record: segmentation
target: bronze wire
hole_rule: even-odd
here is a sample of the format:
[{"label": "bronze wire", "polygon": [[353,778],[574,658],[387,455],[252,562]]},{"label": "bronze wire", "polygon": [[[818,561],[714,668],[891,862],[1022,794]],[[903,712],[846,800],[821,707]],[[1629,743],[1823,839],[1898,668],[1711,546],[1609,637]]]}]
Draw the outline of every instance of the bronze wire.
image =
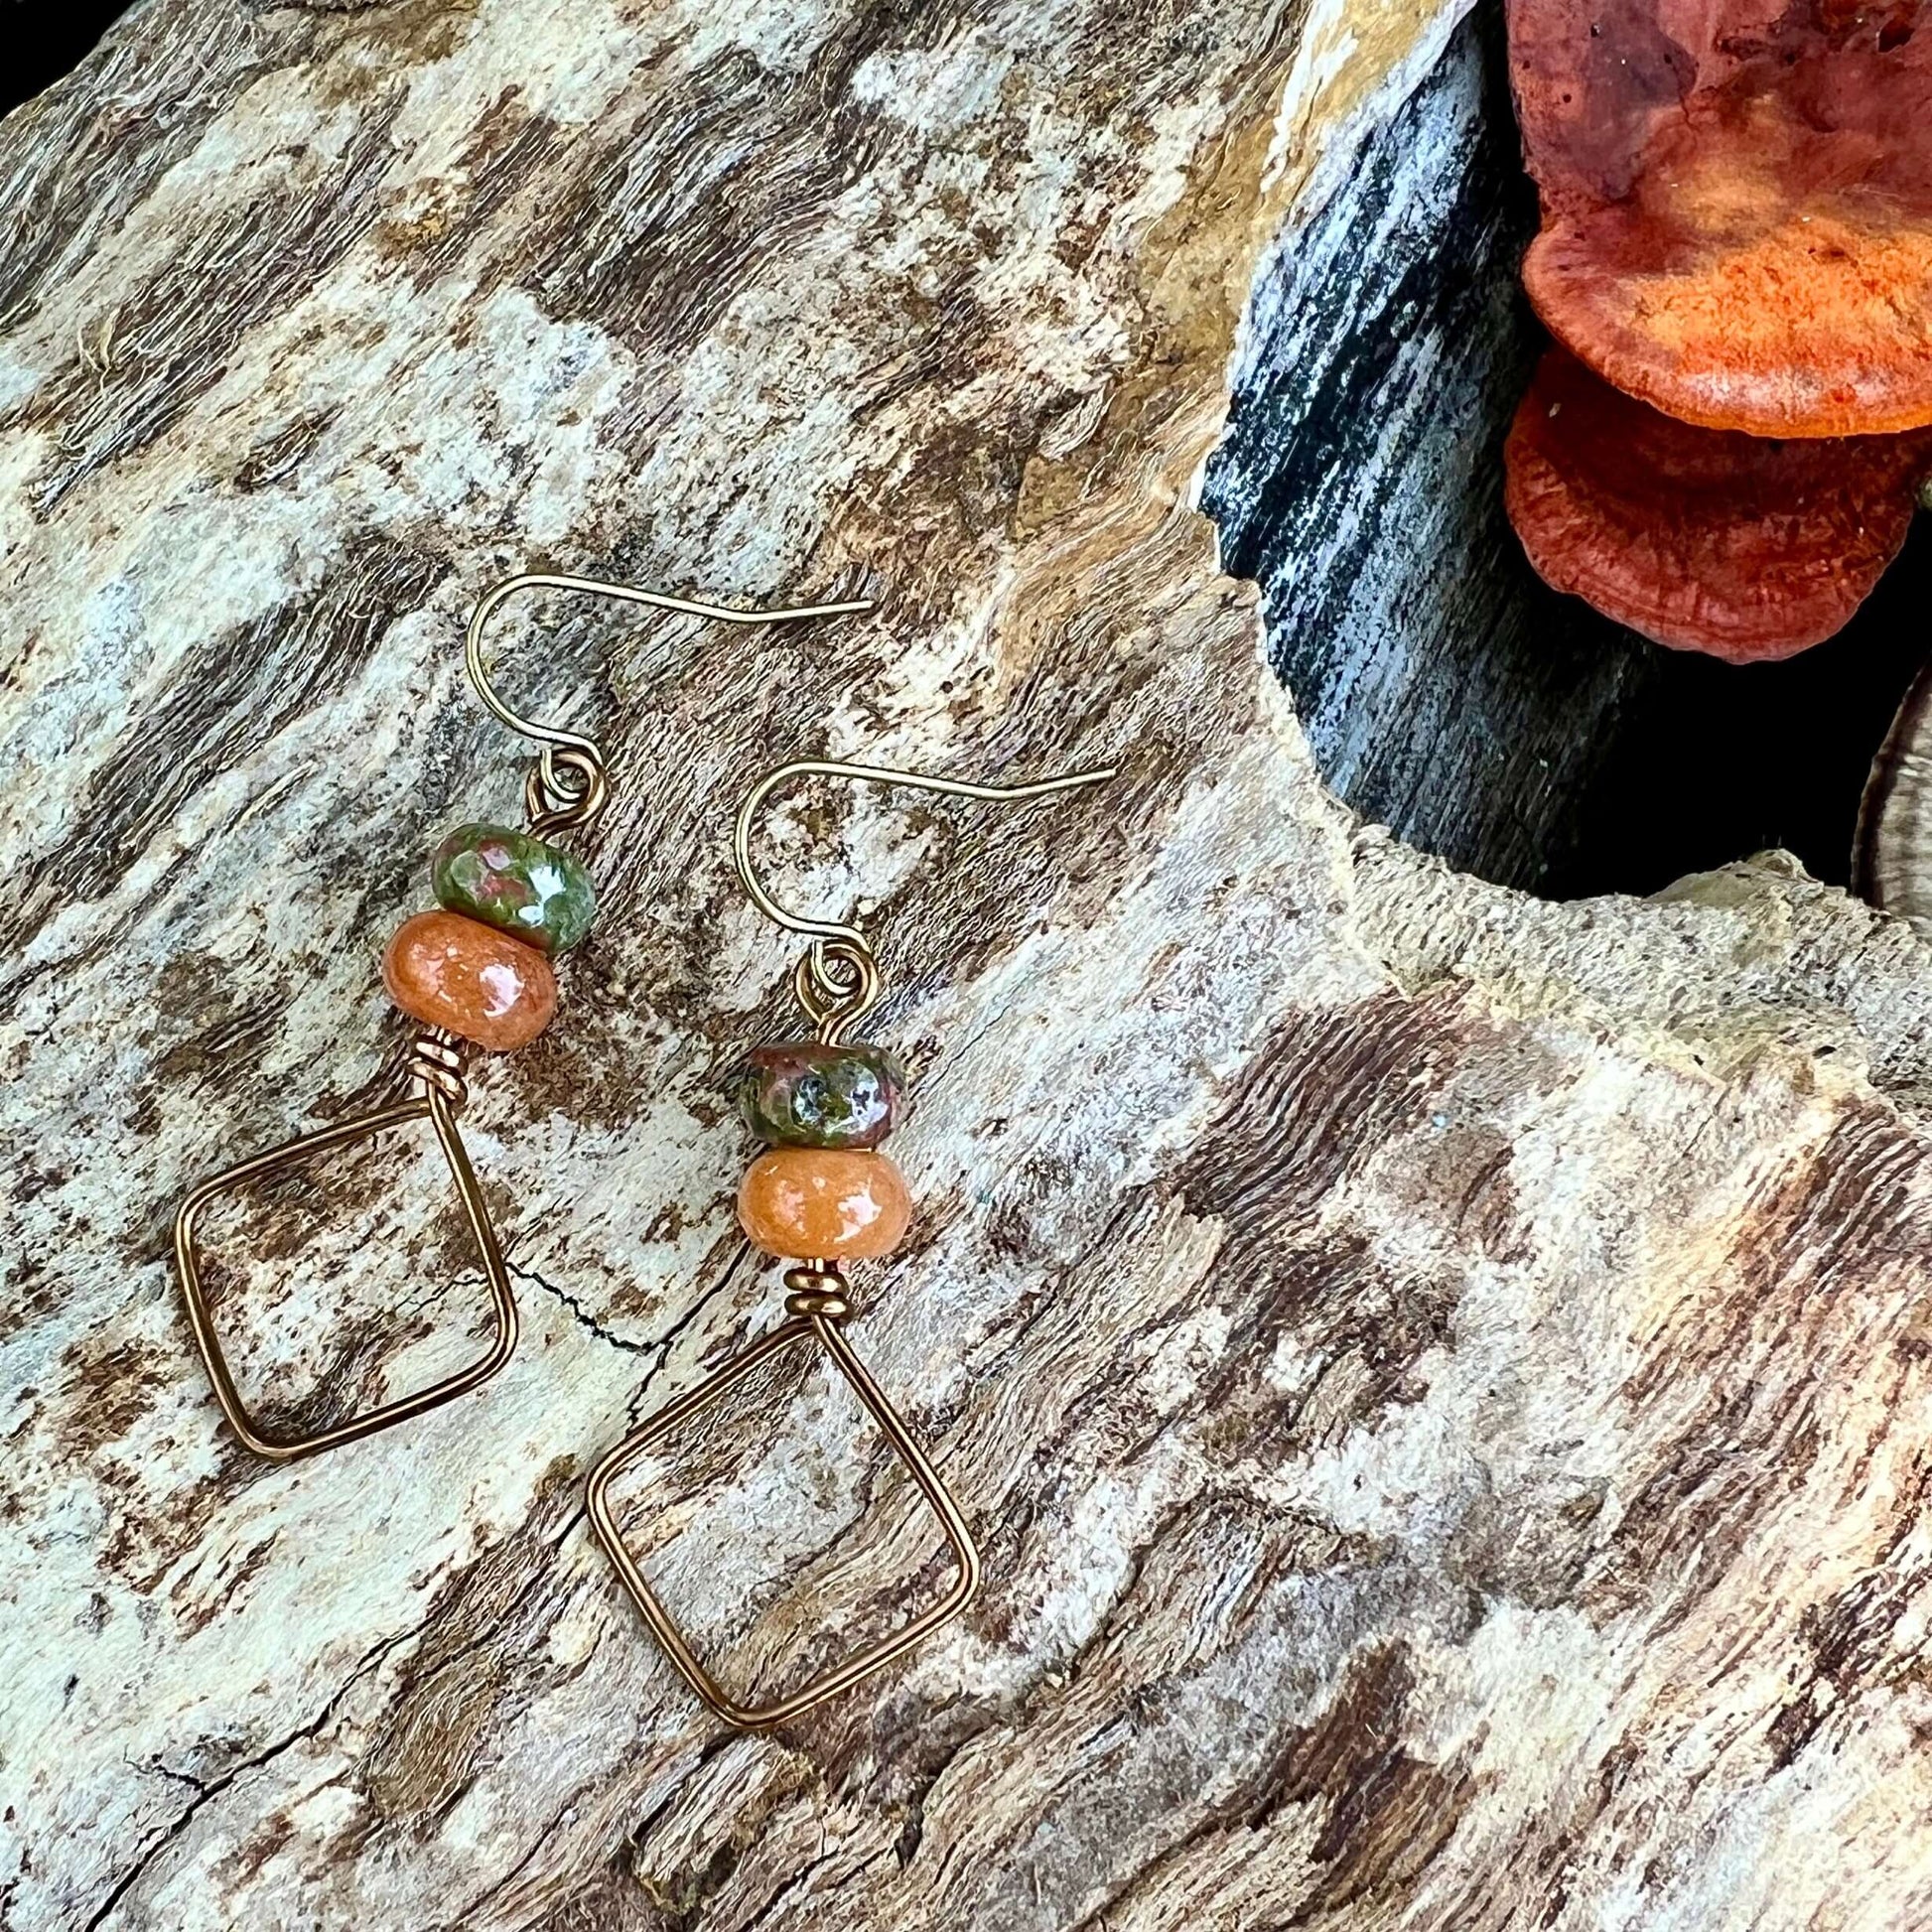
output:
[{"label": "bronze wire", "polygon": [[[968,1606],[981,1581],[980,1555],[964,1516],[910,1430],[844,1338],[841,1327],[851,1311],[848,1283],[837,1264],[807,1259],[785,1271],[786,1318],[623,1439],[600,1462],[589,1481],[588,1512],[593,1529],[649,1628],[691,1689],[720,1719],[746,1729],[767,1728],[818,1706],[899,1656]],[[441,1029],[426,1028],[411,1044],[409,1097],[247,1159],[195,1187],[182,1202],[175,1221],[175,1256],[193,1332],[221,1412],[243,1447],[273,1462],[287,1462],[352,1442],[442,1405],[489,1380],[509,1358],[518,1337],[517,1311],[502,1251],[456,1123],[467,1098],[464,1042]],[[770,1358],[814,1340],[854,1392],[938,1519],[958,1574],[937,1603],[803,1686],[764,1707],[738,1703],[715,1682],[653,1592],[625,1545],[609,1495],[614,1480],[658,1442]],[[218,1339],[202,1275],[196,1232],[201,1210],[220,1195],[342,1146],[425,1119],[430,1121],[480,1251],[495,1323],[493,1340],[477,1361],[428,1387],[302,1438],[273,1439],[258,1428],[239,1393]],[[885,979],[870,942],[858,925],[796,915],[773,899],[752,862],[751,839],[759,810],[773,791],[796,778],[825,777],[983,801],[1022,802],[1104,781],[1115,774],[1110,766],[1016,785],[992,785],[838,760],[798,759],[771,768],[747,791],[738,811],[733,844],[738,874],[753,903],[778,926],[811,940],[794,973],[795,995],[821,1041],[835,1043],[880,1001]],[[505,727],[540,746],[524,785],[529,830],[539,838],[591,823],[609,801],[612,781],[602,749],[592,737],[521,715],[495,691],[482,647],[490,618],[511,596],[537,589],[595,596],[744,626],[868,612],[871,599],[762,610],[739,609],[638,587],[554,573],[525,573],[498,583],[477,603],[466,629],[467,674],[483,703]]]},{"label": "bronze wire", "polygon": [[[766,1730],[823,1704],[901,1655],[967,1608],[983,1576],[980,1554],[964,1515],[907,1424],[868,1371],[841,1331],[850,1311],[849,1285],[837,1263],[808,1259],[784,1271],[786,1319],[735,1354],[698,1385],[635,1428],[597,1464],[587,1488],[588,1521],[639,1612],[673,1665],[702,1702],[724,1722],[747,1730]],[[816,1343],[853,1391],[935,1514],[957,1572],[950,1589],[928,1608],[786,1695],[762,1705],[740,1702],[720,1686],[644,1577],[624,1540],[611,1497],[613,1482],[668,1436],[719,1399],[761,1364],[806,1341]],[[821,1041],[834,1043],[881,999],[885,976],[860,926],[796,914],[779,903],[763,885],[752,860],[752,836],[759,810],[775,790],[797,778],[825,777],[986,801],[1025,801],[1104,781],[1115,774],[1111,765],[1018,785],[991,785],[839,760],[797,759],[774,767],[750,786],[737,811],[733,850],[739,877],[754,904],[780,927],[812,941],[793,974],[796,997]]]},{"label": "bronze wire", "polygon": [[[356,1441],[449,1402],[488,1381],[512,1355],[518,1335],[518,1313],[500,1244],[456,1123],[468,1095],[463,1071],[466,1043],[440,1029],[426,1028],[413,1040],[407,1062],[410,1096],[246,1159],[194,1187],[181,1203],[174,1222],[174,1252],[192,1332],[224,1419],[246,1449],[275,1463],[287,1462]],[[240,1394],[218,1337],[203,1274],[197,1231],[202,1210],[219,1196],[340,1148],[427,1118],[432,1126],[482,1260],[494,1326],[490,1344],[476,1361],[427,1387],[303,1437],[272,1437],[258,1425]],[[590,823],[611,795],[608,768],[601,747],[586,735],[529,719],[512,708],[493,687],[483,663],[483,642],[490,619],[507,599],[524,591],[544,589],[595,596],[745,626],[844,615],[872,609],[869,599],[775,609],[740,609],[633,586],[550,573],[526,573],[498,583],[478,602],[466,627],[465,656],[468,675],[483,705],[506,727],[541,747],[524,787],[530,831],[539,838]]]}]

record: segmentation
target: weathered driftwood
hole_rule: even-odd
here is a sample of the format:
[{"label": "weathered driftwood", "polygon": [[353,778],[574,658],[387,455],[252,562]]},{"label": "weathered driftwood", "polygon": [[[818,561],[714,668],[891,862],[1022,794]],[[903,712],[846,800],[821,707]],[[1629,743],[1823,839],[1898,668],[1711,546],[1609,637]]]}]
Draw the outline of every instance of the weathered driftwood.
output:
[{"label": "weathered driftwood", "polygon": [[[76,77],[0,128],[5,203],[6,1015],[10,1305],[0,1921],[11,1927],[443,1927],[1897,1926],[1932,1916],[1924,1445],[1932,1415],[1923,1146],[1932,963],[1915,933],[1767,859],[1639,902],[1545,905],[1457,876],[1350,820],[1325,793],[1190,490],[1217,433],[1254,265],[1346,173],[1353,132],[1400,100],[1450,25],[1425,7],[1165,9],[1030,0],[983,11],[400,1],[346,12],[151,0]],[[989,1590],[952,1635],[805,1724],[761,1740],[720,1735],[643,1638],[580,1514],[586,1462],[776,1308],[728,1232],[743,1145],[714,1084],[738,1044],[783,1026],[788,953],[737,898],[724,852],[734,790],[772,757],[813,750],[984,773],[1120,758],[1107,801],[999,816],[805,798],[781,828],[791,891],[874,902],[897,989],[877,1029],[912,1060],[918,1112],[898,1144],[925,1210],[911,1251],[865,1276],[855,1339],[926,1435],[986,1545]],[[405,1038],[372,973],[437,826],[513,804],[513,754],[461,688],[460,619],[493,575],[541,563],[746,595],[872,585],[876,619],[746,638],[562,611],[506,639],[505,681],[606,734],[623,786],[594,845],[607,907],[551,1036],[479,1077],[468,1132],[517,1264],[524,1345],[486,1392],[363,1448],[284,1471],[247,1461],[217,1429],[163,1258],[173,1201],[211,1167],[381,1092]],[[931,1536],[851,1419],[818,1385],[658,1483],[651,1569],[739,1684],[796,1673],[935,1578]],[[357,1157],[227,1219],[224,1311],[254,1388],[316,1415],[432,1372],[478,1311],[476,1278],[422,1149]]]}]

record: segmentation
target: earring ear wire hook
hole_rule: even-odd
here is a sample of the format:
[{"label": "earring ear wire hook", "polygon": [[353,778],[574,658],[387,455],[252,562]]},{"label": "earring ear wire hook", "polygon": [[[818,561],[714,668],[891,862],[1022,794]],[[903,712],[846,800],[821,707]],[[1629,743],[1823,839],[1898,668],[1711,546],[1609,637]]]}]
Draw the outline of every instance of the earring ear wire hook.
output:
[{"label": "earring ear wire hook", "polygon": [[1014,785],[987,784],[842,760],[799,759],[777,766],[754,783],[741,800],[734,831],[734,857],[738,875],[753,903],[778,926],[813,941],[800,961],[794,983],[799,1002],[829,1043],[876,1004],[883,990],[883,980],[869,941],[858,925],[794,913],[776,901],[759,878],[751,853],[752,836],[760,809],[775,790],[797,778],[816,776],[992,802],[1023,802],[1110,780],[1118,769],[1112,764]]},{"label": "earring ear wire hook", "polygon": [[478,602],[466,627],[465,656],[469,677],[481,701],[505,727],[541,747],[530,789],[533,816],[546,820],[544,831],[589,820],[608,798],[608,767],[600,745],[587,735],[528,718],[509,705],[491,684],[483,656],[483,637],[491,618],[510,597],[527,590],[550,589],[631,603],[666,612],[747,626],[863,613],[875,608],[871,598],[797,607],[751,609],[720,605],[642,587],[562,574],[524,573],[495,585]]},{"label": "earring ear wire hook", "polygon": [[897,769],[837,760],[799,759],[777,766],[755,783],[741,801],[735,828],[734,855],[738,874],[749,897],[761,912],[785,930],[810,938],[864,946],[864,936],[857,926],[793,913],[776,902],[758,875],[751,853],[751,841],[758,813],[771,793],[795,779],[810,776],[833,777],[890,788],[913,789],[982,801],[1021,802],[1105,781],[1116,775],[1117,766],[1105,766],[1015,785],[983,784]]}]

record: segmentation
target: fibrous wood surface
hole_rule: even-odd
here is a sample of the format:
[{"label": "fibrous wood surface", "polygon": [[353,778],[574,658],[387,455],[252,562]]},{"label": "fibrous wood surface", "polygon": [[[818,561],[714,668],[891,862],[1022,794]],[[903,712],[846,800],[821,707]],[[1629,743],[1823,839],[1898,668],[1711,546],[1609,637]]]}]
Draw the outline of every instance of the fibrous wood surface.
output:
[{"label": "fibrous wood surface", "polygon": [[[1915,933],[1767,858],[1639,902],[1545,905],[1456,876],[1352,821],[1325,794],[1190,491],[1216,435],[1255,263],[1345,172],[1352,130],[1401,97],[1450,24],[1426,9],[1016,3],[987,9],[398,1],[345,12],[150,3],[78,76],[2,128],[6,838],[7,1416],[0,1924],[163,1928],[1901,1926],[1932,1917],[1924,1499],[1932,1387],[1923,1154],[1932,963]],[[736,789],[773,759],[813,751],[987,775],[1119,758],[1107,799],[1001,816],[804,795],[778,827],[786,890],[837,911],[867,901],[897,984],[875,1030],[910,1060],[916,1109],[896,1145],[923,1205],[913,1245],[863,1278],[855,1341],[927,1439],[983,1540],[990,1586],[969,1618],[907,1665],[773,1737],[721,1735],[646,1642],[580,1513],[587,1462],[776,1310],[729,1231],[744,1144],[716,1090],[739,1046],[784,1029],[790,954],[739,899],[725,854]],[[513,750],[462,689],[461,619],[491,578],[538,564],[756,598],[867,586],[876,617],[747,637],[556,609],[504,635],[504,683],[606,737],[621,788],[589,851],[605,899],[550,1035],[479,1075],[465,1127],[515,1262],[526,1334],[500,1378],[437,1417],[292,1470],[251,1463],[218,1429],[163,1258],[174,1200],[208,1170],[385,1092],[405,1040],[373,972],[439,827],[513,808]],[[932,1536],[851,1416],[816,1382],[703,1441],[636,1505],[654,1576],[736,1683],[775,1683],[936,1581]],[[223,1311],[254,1389],[316,1416],[428,1378],[481,1311],[426,1151],[373,1152],[229,1217]]]}]

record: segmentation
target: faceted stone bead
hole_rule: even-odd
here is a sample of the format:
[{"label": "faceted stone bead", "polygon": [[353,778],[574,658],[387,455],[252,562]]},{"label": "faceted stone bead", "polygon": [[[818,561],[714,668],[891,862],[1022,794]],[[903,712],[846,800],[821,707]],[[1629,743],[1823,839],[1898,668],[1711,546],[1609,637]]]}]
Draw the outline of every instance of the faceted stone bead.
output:
[{"label": "faceted stone bead", "polygon": [[754,1048],[743,1064],[736,1081],[739,1109],[754,1135],[774,1145],[829,1149],[873,1149],[885,1139],[895,1123],[903,1076],[893,1054],[874,1045],[832,1045],[802,1041]]},{"label": "faceted stone bead", "polygon": [[549,1023],[556,1009],[556,980],[544,956],[531,946],[478,921],[444,909],[417,914],[400,926],[385,952],[381,974],[390,997],[401,1010],[425,1024],[443,1028],[492,1050],[510,1050],[537,1036]]},{"label": "faceted stone bead", "polygon": [[588,872],[575,857],[543,840],[509,827],[476,822],[458,827],[442,840],[432,856],[433,889],[441,906],[496,927],[555,957],[579,942],[588,932],[595,916],[595,894]]},{"label": "faceted stone bead", "polygon": [[872,1151],[783,1147],[770,1150],[752,1165],[741,1186],[737,1208],[742,1228],[754,1244],[771,1256],[797,1260],[834,1260],[883,1256],[897,1248],[910,1223],[911,1199],[903,1177],[889,1157]]}]

